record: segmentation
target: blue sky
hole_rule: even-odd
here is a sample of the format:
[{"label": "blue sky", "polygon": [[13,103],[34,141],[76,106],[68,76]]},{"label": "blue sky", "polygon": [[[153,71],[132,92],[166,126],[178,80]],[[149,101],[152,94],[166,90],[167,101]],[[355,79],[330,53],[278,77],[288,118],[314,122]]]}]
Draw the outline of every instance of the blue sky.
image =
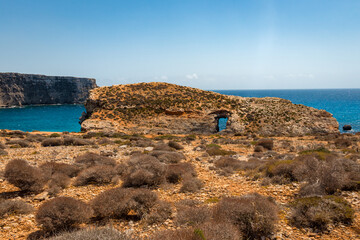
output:
[{"label": "blue sky", "polygon": [[280,89],[303,88],[360,88],[360,0],[249,0],[245,1],[217,0],[117,0],[0,0],[0,72],[15,72],[88,77],[96,78],[99,85],[107,85],[155,81],[165,81],[205,89]]}]

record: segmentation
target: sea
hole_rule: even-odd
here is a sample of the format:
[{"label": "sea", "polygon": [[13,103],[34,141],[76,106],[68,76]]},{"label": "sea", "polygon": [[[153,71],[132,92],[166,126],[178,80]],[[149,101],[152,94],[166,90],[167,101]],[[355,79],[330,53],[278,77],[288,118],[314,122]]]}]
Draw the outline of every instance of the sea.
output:
[{"label": "sea", "polygon": [[[341,132],[342,126],[348,124],[354,128],[349,132],[360,132],[360,89],[315,89],[313,90],[211,90],[222,94],[249,97],[277,97],[287,99],[297,104],[301,104],[319,109],[323,109],[331,113],[338,120]],[[85,109],[83,105],[47,105],[45,106],[31,106],[11,108],[4,108],[0,109],[0,129],[6,129],[28,131],[32,131],[36,130],[40,131],[59,132],[76,132],[80,131],[79,117]],[[220,130],[225,128],[226,124],[226,118],[220,124]]]}]

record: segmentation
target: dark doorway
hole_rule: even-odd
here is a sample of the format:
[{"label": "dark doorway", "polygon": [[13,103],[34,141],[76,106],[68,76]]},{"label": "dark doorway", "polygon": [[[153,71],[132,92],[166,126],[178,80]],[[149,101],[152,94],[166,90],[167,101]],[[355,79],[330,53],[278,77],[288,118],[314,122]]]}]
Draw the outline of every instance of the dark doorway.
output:
[{"label": "dark doorway", "polygon": [[217,120],[217,125],[216,129],[218,133],[219,132],[226,129],[226,127],[228,119],[227,117],[220,117],[216,118]]}]

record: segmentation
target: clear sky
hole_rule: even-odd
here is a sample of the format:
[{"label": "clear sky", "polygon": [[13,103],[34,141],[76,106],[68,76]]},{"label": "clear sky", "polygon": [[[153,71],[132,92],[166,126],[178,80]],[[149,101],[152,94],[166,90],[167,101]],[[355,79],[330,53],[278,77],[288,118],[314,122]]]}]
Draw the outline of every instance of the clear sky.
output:
[{"label": "clear sky", "polygon": [[4,0],[0,0],[0,72],[14,72],[87,77],[96,78],[99,85],[108,85],[138,82],[163,81],[205,89],[279,89],[302,88],[360,88],[360,0],[178,0]]}]

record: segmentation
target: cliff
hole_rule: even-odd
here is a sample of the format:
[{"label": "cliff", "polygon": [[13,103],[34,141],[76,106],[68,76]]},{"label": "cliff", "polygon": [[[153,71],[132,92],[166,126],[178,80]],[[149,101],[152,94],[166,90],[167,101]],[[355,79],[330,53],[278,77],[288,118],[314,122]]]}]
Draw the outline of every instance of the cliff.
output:
[{"label": "cliff", "polygon": [[95,79],[85,78],[51,76],[27,74],[11,73],[0,73],[0,107],[20,106],[24,105],[47,104],[69,104],[84,103],[89,95],[89,91],[94,88],[97,87]]},{"label": "cliff", "polygon": [[208,91],[165,83],[140,83],[138,84],[120,85],[109,87],[102,87],[91,90],[90,96],[85,105],[87,113],[82,122],[82,130],[87,131],[122,131],[127,133],[162,134],[217,133],[218,118],[229,118],[224,133],[244,134],[254,133],[266,136],[298,135],[328,133],[339,133],[337,120],[328,112],[292,103],[288,100],[277,98],[248,98],[224,95]]}]

